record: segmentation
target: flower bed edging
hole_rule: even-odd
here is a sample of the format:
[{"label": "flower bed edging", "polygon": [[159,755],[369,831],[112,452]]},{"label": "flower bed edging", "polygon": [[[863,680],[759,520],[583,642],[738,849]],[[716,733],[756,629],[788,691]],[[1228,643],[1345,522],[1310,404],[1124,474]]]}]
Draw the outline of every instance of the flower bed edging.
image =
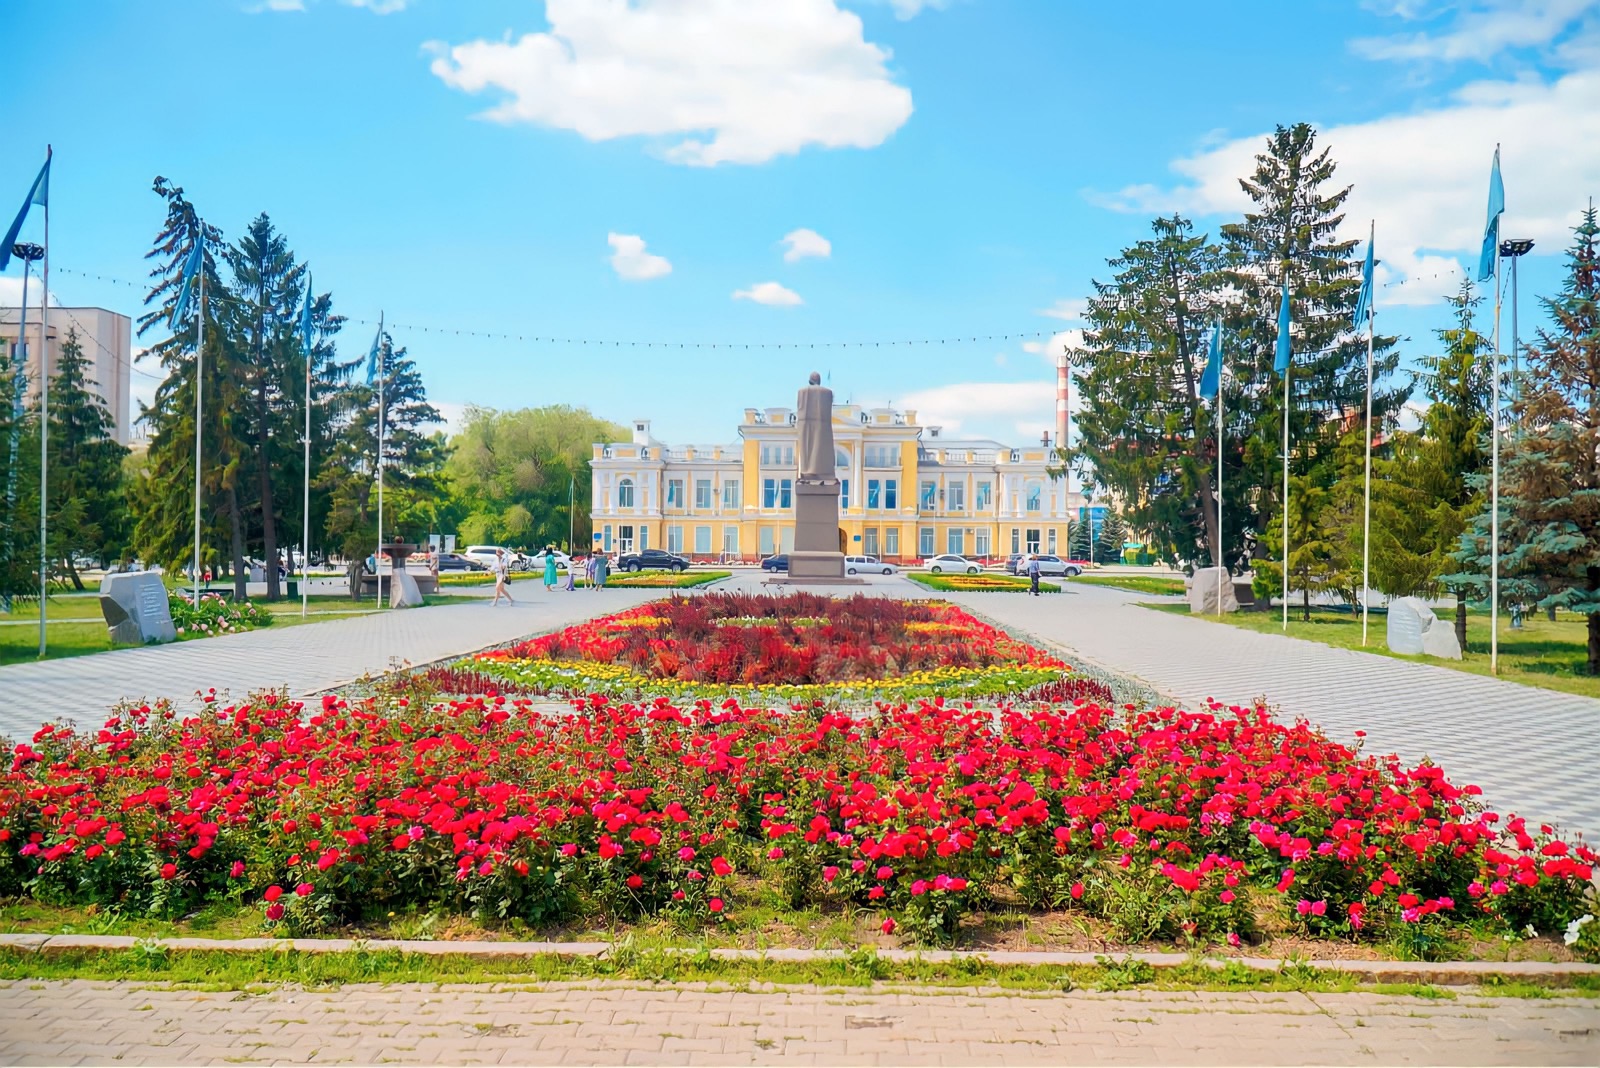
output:
[{"label": "flower bed edging", "polygon": [[[875,956],[896,963],[948,963],[968,961],[994,966],[1083,967],[1131,961],[1146,964],[1160,973],[1197,964],[1219,970],[1232,966],[1270,973],[1290,967],[1335,973],[1368,983],[1418,983],[1445,986],[1474,986],[1500,979],[1555,987],[1570,986],[1580,977],[1600,977],[1600,965],[1577,963],[1471,961],[1438,963],[1331,959],[1292,962],[1260,957],[1199,957],[1181,953],[1135,952],[1115,957],[1082,952],[920,950],[878,949]],[[238,939],[170,938],[144,939],[128,936],[80,935],[0,934],[0,948],[35,952],[43,955],[87,951],[117,951],[147,947],[179,952],[254,953],[266,951],[320,954],[389,952],[496,959],[548,956],[597,959],[611,956],[616,946],[607,942],[373,940],[297,938],[256,938]],[[708,950],[712,959],[728,961],[817,962],[850,958],[860,950],[785,948],[753,949],[727,947]],[[663,954],[690,956],[704,952],[698,947],[666,947]]]}]

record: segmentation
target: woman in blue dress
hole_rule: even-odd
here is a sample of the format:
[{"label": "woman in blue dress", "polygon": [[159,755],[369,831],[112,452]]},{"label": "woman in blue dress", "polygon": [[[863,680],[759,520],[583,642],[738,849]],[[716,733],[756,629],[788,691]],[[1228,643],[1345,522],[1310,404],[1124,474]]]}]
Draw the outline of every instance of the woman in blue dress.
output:
[{"label": "woman in blue dress", "polygon": [[553,547],[547,546],[545,550],[544,575],[544,583],[548,592],[552,592],[556,589],[558,581],[558,572]]}]

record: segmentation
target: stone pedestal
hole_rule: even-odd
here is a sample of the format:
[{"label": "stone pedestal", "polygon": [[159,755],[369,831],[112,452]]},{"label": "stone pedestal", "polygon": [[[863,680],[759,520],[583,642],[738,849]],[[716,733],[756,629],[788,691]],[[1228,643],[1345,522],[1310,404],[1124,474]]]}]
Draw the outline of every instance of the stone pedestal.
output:
[{"label": "stone pedestal", "polygon": [[827,584],[832,585],[859,585],[865,582],[859,578],[846,576],[844,554],[838,550],[838,508],[840,484],[837,479],[807,479],[795,483],[795,534],[793,548],[789,551],[788,573],[766,581],[771,585]]},{"label": "stone pedestal", "polygon": [[142,645],[152,641],[168,642],[178,638],[171,616],[168,595],[161,576],[150,572],[109,574],[101,581],[100,604],[114,645]]},{"label": "stone pedestal", "polygon": [[1391,651],[1412,655],[1421,654],[1458,660],[1462,658],[1462,651],[1456,637],[1452,621],[1438,619],[1428,603],[1417,597],[1397,598],[1390,602],[1387,620],[1387,643]]},{"label": "stone pedestal", "polygon": [[403,570],[399,570],[392,573],[390,604],[393,608],[421,606],[424,602],[423,597],[417,582],[409,573]]},{"label": "stone pedestal", "polygon": [[1233,578],[1218,568],[1196,569],[1190,584],[1188,595],[1191,614],[1218,615],[1218,601],[1220,595],[1222,613],[1232,613],[1239,609]]}]

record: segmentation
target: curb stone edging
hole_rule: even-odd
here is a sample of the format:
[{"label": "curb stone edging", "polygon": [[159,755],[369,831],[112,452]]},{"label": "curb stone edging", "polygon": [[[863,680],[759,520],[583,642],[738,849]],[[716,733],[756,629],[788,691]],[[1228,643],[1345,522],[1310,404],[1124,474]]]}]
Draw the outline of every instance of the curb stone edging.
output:
[{"label": "curb stone edging", "polygon": [[[0,933],[0,948],[48,954],[85,950],[126,950],[146,946],[184,952],[250,953],[263,951],[325,953],[393,951],[436,956],[459,955],[488,959],[545,956],[602,959],[616,948],[609,942],[439,941],[244,938],[227,940],[183,937],[144,939],[130,936]],[[1464,961],[1440,963],[1335,959],[1295,962],[1295,966],[1342,974],[1369,983],[1424,983],[1443,986],[1473,986],[1493,977],[1549,986],[1565,986],[1582,977],[1600,977],[1600,966],[1580,963]],[[1194,957],[1180,953],[1138,952],[1117,956],[1082,952],[918,950],[890,949],[876,951],[880,959],[897,963],[974,961],[993,966],[1092,966],[1109,960],[1141,962],[1161,971],[1196,963],[1219,971],[1233,964],[1260,971],[1280,971],[1291,962],[1261,957]],[[790,948],[752,949],[728,947],[709,950],[711,958],[726,961],[806,962],[848,959],[857,951]],[[700,951],[682,946],[665,952],[689,956]]]}]

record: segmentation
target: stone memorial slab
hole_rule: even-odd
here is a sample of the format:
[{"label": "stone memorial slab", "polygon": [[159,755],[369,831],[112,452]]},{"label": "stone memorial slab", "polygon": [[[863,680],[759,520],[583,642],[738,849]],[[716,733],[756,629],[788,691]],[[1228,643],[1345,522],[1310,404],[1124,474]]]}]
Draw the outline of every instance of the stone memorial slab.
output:
[{"label": "stone memorial slab", "polygon": [[1422,635],[1433,615],[1431,609],[1420,598],[1406,597],[1392,600],[1389,605],[1387,617],[1387,645],[1391,651],[1409,655],[1416,655],[1424,652]]},{"label": "stone memorial slab", "polygon": [[1457,639],[1453,623],[1435,616],[1423,632],[1421,640],[1424,654],[1432,656],[1457,660],[1462,659],[1462,650]]},{"label": "stone memorial slab", "polygon": [[391,608],[422,606],[424,600],[416,580],[406,570],[398,570],[392,574],[391,589]]},{"label": "stone memorial slab", "polygon": [[1237,612],[1239,608],[1234,582],[1224,569],[1214,567],[1196,570],[1188,589],[1188,598],[1192,614],[1218,614],[1219,593],[1221,602],[1221,613]]},{"label": "stone memorial slab", "polygon": [[108,575],[102,581],[99,601],[114,645],[142,645],[152,641],[166,642],[176,640],[177,634],[171,616],[167,591],[160,575],[148,572]]}]

